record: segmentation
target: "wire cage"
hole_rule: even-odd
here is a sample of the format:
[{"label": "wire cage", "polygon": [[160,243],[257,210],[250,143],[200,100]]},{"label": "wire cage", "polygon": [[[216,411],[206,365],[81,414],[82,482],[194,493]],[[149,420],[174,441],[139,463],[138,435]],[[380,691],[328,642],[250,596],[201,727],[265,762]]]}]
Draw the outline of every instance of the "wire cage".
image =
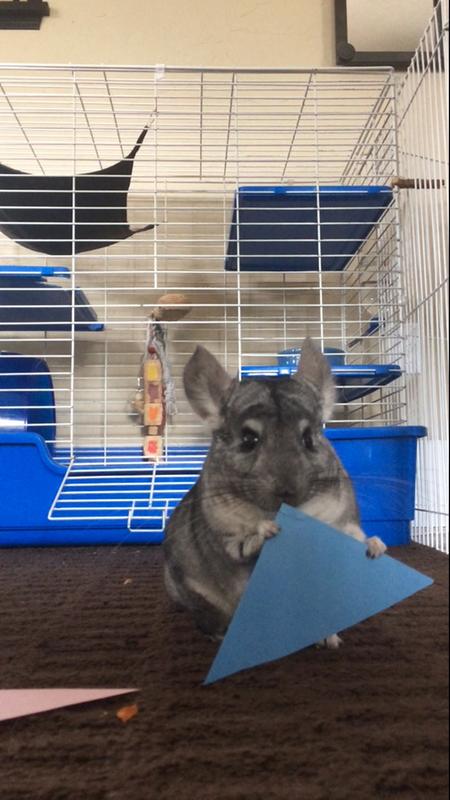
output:
[{"label": "wire cage", "polygon": [[412,533],[416,540],[449,553],[448,502],[448,199],[448,0],[439,2],[427,26],[410,66],[399,87],[398,128],[399,156],[402,174],[409,176],[409,189],[399,193],[402,227],[402,245],[405,279],[405,340],[408,344],[406,359],[408,418],[411,423],[419,422],[427,427],[428,436],[419,442],[416,514]]},{"label": "wire cage", "polygon": [[[441,271],[422,286],[423,263],[416,245],[414,278],[406,240],[414,230],[418,191],[393,189],[399,168],[399,132],[404,169],[421,176],[405,138],[410,115],[404,100],[418,72],[410,71],[400,92],[402,112],[398,117],[398,87],[392,69],[344,69],[290,70],[5,65],[0,68],[0,457],[5,514],[0,544],[160,540],[168,514],[197,478],[208,446],[208,434],[190,409],[182,391],[182,369],[197,343],[208,347],[229,371],[244,378],[279,377],[295,371],[303,338],[311,335],[328,357],[337,385],[337,405],[326,429],[342,458],[361,439],[406,438],[413,444],[431,422],[420,387],[429,379],[411,368],[418,333],[416,319],[428,294],[432,318],[439,302],[430,283],[442,279]],[[134,399],[142,386],[142,366],[150,328],[157,318],[163,339],[166,400],[163,447],[157,459],[143,455],[143,419]],[[441,206],[429,226],[430,246],[437,226],[444,236]],[[23,487],[32,493],[19,511],[10,504]],[[414,530],[430,543],[426,520]],[[358,463],[355,474],[370,483],[370,473]],[[435,93],[431,102],[439,116],[441,98]],[[426,480],[428,462],[421,460],[421,480]],[[428,161],[436,179],[438,168],[433,154]],[[424,338],[430,360],[435,347]],[[420,335],[429,336],[426,322]]]}]

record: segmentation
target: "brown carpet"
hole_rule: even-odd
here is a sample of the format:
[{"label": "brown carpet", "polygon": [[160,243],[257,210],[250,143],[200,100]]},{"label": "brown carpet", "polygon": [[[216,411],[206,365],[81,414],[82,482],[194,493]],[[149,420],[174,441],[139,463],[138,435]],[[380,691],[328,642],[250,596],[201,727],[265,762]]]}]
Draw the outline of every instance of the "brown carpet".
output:
[{"label": "brown carpet", "polygon": [[48,549],[0,551],[0,687],[139,686],[139,714],[125,725],[114,714],[129,698],[103,701],[0,724],[0,797],[4,800],[230,800],[370,800],[374,798],[438,800],[447,796],[447,557],[417,545],[406,549],[391,550],[391,554],[435,578],[434,586],[345,633],[345,645],[338,653],[311,649],[203,689],[201,685],[217,647],[194,630],[187,615],[172,610],[162,588],[160,548]]}]

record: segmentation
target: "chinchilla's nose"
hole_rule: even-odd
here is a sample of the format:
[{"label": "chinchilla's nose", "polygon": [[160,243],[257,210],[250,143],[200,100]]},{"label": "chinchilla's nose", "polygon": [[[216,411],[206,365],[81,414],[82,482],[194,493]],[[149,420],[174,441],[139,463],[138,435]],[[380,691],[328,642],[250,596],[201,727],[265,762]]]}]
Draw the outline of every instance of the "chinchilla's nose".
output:
[{"label": "chinchilla's nose", "polygon": [[297,505],[297,493],[296,489],[291,482],[286,481],[285,483],[279,486],[277,494],[280,499],[280,501],[289,505]]},{"label": "chinchilla's nose", "polygon": [[285,491],[280,494],[280,498],[283,503],[294,506],[296,505],[296,496],[294,492]]}]

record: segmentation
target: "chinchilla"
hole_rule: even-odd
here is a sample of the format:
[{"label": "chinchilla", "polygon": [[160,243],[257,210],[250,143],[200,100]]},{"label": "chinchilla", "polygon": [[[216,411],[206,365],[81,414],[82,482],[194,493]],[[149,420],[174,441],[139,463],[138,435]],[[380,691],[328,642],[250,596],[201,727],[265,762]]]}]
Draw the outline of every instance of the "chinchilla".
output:
[{"label": "chinchilla", "polygon": [[[209,351],[199,345],[186,365],[184,372],[185,393],[193,409],[212,428],[212,442],[199,479],[172,514],[165,531],[164,550],[164,572],[167,591],[174,601],[191,612],[198,627],[213,639],[223,637],[265,540],[277,534],[278,528],[274,519],[281,504],[286,503],[311,515],[366,543],[369,557],[380,556],[387,549],[378,537],[366,538],[360,526],[358,510],[351,482],[332,447],[323,434],[322,424],[331,416],[335,398],[335,386],[327,360],[309,338],[302,345],[299,369],[292,377],[261,380],[231,378]],[[329,647],[338,647],[341,639],[336,634],[325,641]]]}]

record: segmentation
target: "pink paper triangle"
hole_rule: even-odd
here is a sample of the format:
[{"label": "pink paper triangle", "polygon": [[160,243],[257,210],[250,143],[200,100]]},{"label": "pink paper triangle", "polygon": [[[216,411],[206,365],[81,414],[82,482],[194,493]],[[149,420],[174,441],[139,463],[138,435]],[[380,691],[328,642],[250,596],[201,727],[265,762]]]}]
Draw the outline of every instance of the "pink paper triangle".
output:
[{"label": "pink paper triangle", "polygon": [[78,704],[90,702],[138,691],[138,689],[131,688],[123,689],[108,689],[104,688],[88,689],[81,689],[53,688],[51,689],[18,689],[0,690],[0,721],[6,720]]}]

